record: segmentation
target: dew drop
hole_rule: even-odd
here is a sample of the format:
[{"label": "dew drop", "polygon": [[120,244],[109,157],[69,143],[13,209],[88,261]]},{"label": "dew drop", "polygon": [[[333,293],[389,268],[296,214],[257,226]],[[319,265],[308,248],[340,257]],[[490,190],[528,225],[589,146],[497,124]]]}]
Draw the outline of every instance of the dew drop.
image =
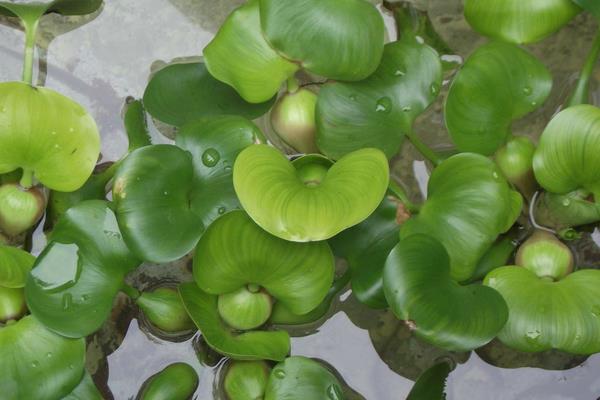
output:
[{"label": "dew drop", "polygon": [[71,293],[64,293],[62,297],[62,306],[64,311],[66,311],[71,307],[72,303],[72,297]]},{"label": "dew drop", "polygon": [[59,149],[62,147],[58,144],[55,144],[54,147],[55,149]]},{"label": "dew drop", "polygon": [[286,374],[284,370],[282,369],[280,369],[275,371],[275,377],[279,379],[281,379],[285,378]]},{"label": "dew drop", "polygon": [[32,367],[35,368],[39,367],[39,362],[37,361],[33,361],[31,364]]},{"label": "dew drop", "polygon": [[218,151],[213,148],[209,148],[203,153],[202,157],[202,161],[205,166],[209,167],[213,167],[218,163],[220,159],[220,155]]},{"label": "dew drop", "polygon": [[221,215],[222,215],[226,212],[226,208],[225,207],[221,207],[218,209],[218,213]]},{"label": "dew drop", "polygon": [[70,364],[69,367],[69,369],[73,370],[74,369],[74,365],[72,364]]},{"label": "dew drop", "polygon": [[532,94],[532,90],[531,87],[527,86],[523,88],[523,92],[526,96],[530,96]]},{"label": "dew drop", "polygon": [[536,101],[532,101],[531,104],[532,107],[536,107],[538,103]]},{"label": "dew drop", "polygon": [[55,131],[51,131],[51,135],[53,135],[53,136],[57,134],[57,132]]},{"label": "dew drop", "polygon": [[52,358],[53,356],[52,352],[48,352],[46,355],[47,358]]},{"label": "dew drop", "polygon": [[388,97],[384,97],[382,98],[381,98],[377,101],[375,110],[376,112],[388,114],[391,111],[392,107],[392,103],[390,98]]},{"label": "dew drop", "polygon": [[562,205],[566,207],[568,207],[571,203],[570,199],[569,198],[565,198],[562,202]]},{"label": "dew drop", "polygon": [[433,95],[439,94],[438,93],[440,89],[439,85],[437,83],[433,83],[430,88],[432,96]]},{"label": "dew drop", "polygon": [[357,100],[357,96],[353,94],[349,96],[350,100],[355,101]]},{"label": "dew drop", "polygon": [[84,302],[88,301],[90,297],[89,295],[85,294],[81,296],[81,301]]},{"label": "dew drop", "polygon": [[335,400],[341,400],[343,397],[342,391],[338,385],[332,384],[327,389],[327,395],[328,399]]},{"label": "dew drop", "polygon": [[231,166],[227,166],[224,168],[225,172],[230,172],[232,171],[232,167]]},{"label": "dew drop", "polygon": [[168,191],[164,191],[163,193],[166,197],[168,195]]},{"label": "dew drop", "polygon": [[600,317],[600,305],[594,305],[592,308],[592,315],[597,318]]},{"label": "dew drop", "polygon": [[69,132],[72,133],[76,132],[75,131],[75,130],[72,126],[70,129],[69,127]]},{"label": "dew drop", "polygon": [[399,69],[398,69],[394,72],[394,76],[404,76],[406,74],[403,70]]},{"label": "dew drop", "polygon": [[495,180],[498,180],[499,179],[499,175],[495,170],[492,175]]},{"label": "dew drop", "polygon": [[412,108],[410,106],[406,106],[402,108],[403,113],[404,112],[408,112],[412,111]]},{"label": "dew drop", "polygon": [[534,344],[537,343],[538,340],[541,334],[539,330],[533,330],[535,331],[530,331],[526,333],[526,335],[525,339],[529,342]]}]

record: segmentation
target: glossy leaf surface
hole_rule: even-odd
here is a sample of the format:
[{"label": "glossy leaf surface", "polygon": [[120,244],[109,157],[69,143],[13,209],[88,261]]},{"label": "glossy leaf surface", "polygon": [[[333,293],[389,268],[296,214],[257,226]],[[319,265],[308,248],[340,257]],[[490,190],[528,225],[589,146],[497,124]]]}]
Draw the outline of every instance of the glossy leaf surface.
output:
[{"label": "glossy leaf surface", "polygon": [[225,392],[230,400],[249,400],[262,399],[265,392],[271,368],[265,361],[234,361],[228,366],[223,385]]},{"label": "glossy leaf surface", "polygon": [[221,27],[215,38],[204,48],[204,58],[207,68],[211,75],[235,88],[242,98],[251,103],[261,103],[270,100],[278,91],[282,83],[298,70],[299,66],[278,54],[265,39],[261,30],[259,4],[259,0],[250,0],[239,8],[233,11]]},{"label": "glossy leaf surface", "polygon": [[105,201],[85,201],[69,209],[54,229],[49,244],[39,256],[31,272],[26,285],[26,293],[27,303],[33,315],[49,328],[64,336],[77,338],[86,336],[96,331],[104,322],[111,312],[114,298],[122,285],[125,275],[141,263],[129,250],[123,240],[114,214]]},{"label": "glossy leaf surface", "polygon": [[520,351],[535,352],[556,349],[575,354],[592,354],[600,351],[600,271],[592,270],[581,270],[573,273],[558,281],[542,279],[526,268],[513,266],[507,266],[495,270],[486,276],[484,283],[500,292],[508,304],[509,310],[509,320],[498,336],[503,343]]},{"label": "glossy leaf surface", "polygon": [[446,362],[441,362],[436,364],[427,370],[417,379],[406,400],[446,400],[446,395],[445,388],[447,379],[453,368]]},{"label": "glossy leaf surface", "polygon": [[175,363],[169,365],[148,380],[139,396],[140,400],[187,400],[193,395],[199,383],[199,378],[195,370],[189,364],[183,363]]},{"label": "glossy leaf surface", "polygon": [[314,360],[305,357],[297,356],[293,356],[288,358],[274,367],[271,372],[264,399],[267,400],[294,400],[317,399],[328,399],[343,400],[344,397],[341,385],[337,378],[326,368]]},{"label": "glossy leaf surface", "polygon": [[383,290],[383,270],[387,257],[394,246],[398,243],[400,227],[396,219],[398,202],[392,198],[386,197],[374,212],[366,220],[355,226],[340,233],[329,241],[336,255],[344,258],[348,261],[352,275],[352,291],[359,301],[373,308],[384,308],[388,307]]},{"label": "glossy leaf surface", "polygon": [[465,0],[465,16],[470,25],[481,34],[513,43],[531,43],[541,40],[557,31],[571,20],[581,10],[570,0],[532,0],[528,1],[516,0]]},{"label": "glossy leaf surface", "polygon": [[191,330],[194,326],[181,302],[180,296],[176,290],[168,287],[161,287],[151,291],[144,292],[136,299],[136,303],[144,313],[145,317],[156,327],[165,332],[181,332]]},{"label": "glossy leaf surface", "polygon": [[516,220],[521,211],[522,199],[518,193],[511,189],[496,165],[486,157],[470,153],[464,153],[450,157],[434,170],[428,183],[428,198],[418,214],[403,224],[400,233],[401,240],[417,233],[423,233],[435,238],[443,244],[450,256],[451,276],[458,281],[463,281],[471,277],[480,259],[500,234],[508,230]]},{"label": "glossy leaf surface", "polygon": [[61,400],[104,400],[89,373],[85,372],[83,378],[74,390],[68,395]]},{"label": "glossy leaf surface", "polygon": [[282,361],[290,351],[290,341],[288,333],[284,331],[250,331],[241,333],[233,330],[222,321],[217,310],[218,296],[208,294],[197,287],[195,283],[188,283],[180,285],[179,292],[188,313],[201,332],[205,341],[218,352],[237,360],[269,360]]},{"label": "glossy leaf surface", "polygon": [[198,286],[208,293],[215,295],[231,293],[249,284],[259,285],[280,302],[297,314],[304,314],[315,308],[324,298],[333,281],[334,261],[331,251],[326,242],[304,243],[296,243],[283,240],[264,231],[250,219],[244,211],[233,211],[216,220],[206,231],[198,245],[194,259],[194,277]]},{"label": "glossy leaf surface", "polygon": [[28,316],[13,324],[0,329],[0,386],[4,394],[9,394],[11,399],[55,400],[67,395],[79,384],[84,372],[85,344],[85,339],[67,339],[48,330],[32,316]]},{"label": "glossy leaf surface", "polygon": [[546,192],[543,193],[538,201],[534,212],[536,220],[539,224],[559,230],[566,228],[589,224],[600,221],[600,204],[594,202],[590,192],[583,190],[577,190],[563,195]]},{"label": "glossy leaf surface", "polygon": [[94,120],[81,106],[65,96],[46,88],[35,87],[19,82],[0,83],[0,150],[0,173],[5,173],[20,168],[31,171],[40,182],[51,189],[63,191],[73,191],[82,186],[92,172],[99,155],[100,145],[99,134]]},{"label": "glossy leaf surface", "polygon": [[552,77],[544,65],[532,55],[518,46],[497,41],[482,45],[467,60],[453,81],[445,105],[446,124],[452,139],[459,150],[491,155],[510,138],[512,122],[523,117],[540,107],[549,95],[552,85]]},{"label": "glossy leaf surface", "polygon": [[217,80],[210,75],[204,63],[200,62],[170,64],[158,71],[151,79],[144,93],[144,104],[151,115],[155,118],[165,123],[176,126],[181,126],[205,117],[224,115],[238,115],[250,119],[255,119],[266,113],[273,106],[274,98],[263,103],[251,104],[243,100],[232,87]]},{"label": "glossy leaf surface", "polygon": [[35,261],[35,257],[30,254],[29,253],[15,247],[0,245],[0,286],[7,288],[21,288],[25,286],[27,276]]},{"label": "glossy leaf surface", "polygon": [[383,153],[375,149],[363,149],[349,154],[330,167],[321,159],[302,157],[291,163],[275,148],[264,145],[256,145],[248,148],[239,155],[234,167],[234,187],[242,206],[259,226],[274,235],[291,241],[313,241],[327,239],[367,218],[377,207],[387,190],[389,169],[387,161]]},{"label": "glossy leaf surface", "polygon": [[542,187],[551,192],[559,194],[564,194],[579,189],[585,189],[593,194],[596,201],[600,200],[600,158],[598,154],[600,150],[600,109],[590,105],[578,105],[564,110],[555,116],[546,128],[541,136],[538,148],[534,156],[534,161],[533,165],[536,178]]},{"label": "glossy leaf surface", "polygon": [[382,17],[372,4],[363,0],[347,0],[342,2],[335,0],[260,0],[260,12],[262,29],[269,43],[287,59],[296,61],[304,68],[318,75],[337,80],[356,81],[365,79],[375,71],[381,59],[384,43],[384,26]]},{"label": "glossy leaf surface", "polygon": [[498,292],[477,284],[462,286],[456,283],[450,275],[450,259],[448,253],[442,244],[435,239],[425,235],[417,234],[404,239],[393,249],[388,258],[384,270],[384,289],[386,298],[394,314],[401,320],[410,321],[417,336],[439,347],[453,351],[468,351],[484,345],[493,339],[505,323],[508,316],[508,310],[506,304]]},{"label": "glossy leaf surface", "polygon": [[168,262],[182,257],[194,248],[207,225],[224,212],[239,207],[232,185],[232,166],[238,154],[262,135],[256,126],[242,117],[223,116],[199,120],[182,128],[177,137],[177,146],[165,145],[148,146],[132,152],[123,162],[116,174],[113,189],[117,217],[125,239],[132,251],[144,259],[156,262]]},{"label": "glossy leaf surface", "polygon": [[411,129],[414,121],[438,96],[442,81],[442,66],[437,52],[425,44],[421,44],[411,37],[398,42],[386,44],[381,63],[373,75],[362,81],[348,83],[342,82],[328,83],[322,87],[318,97],[316,118],[317,122],[317,145],[322,152],[332,159],[338,159],[350,152],[366,147],[374,147],[383,151],[389,159],[398,152],[405,133]]}]

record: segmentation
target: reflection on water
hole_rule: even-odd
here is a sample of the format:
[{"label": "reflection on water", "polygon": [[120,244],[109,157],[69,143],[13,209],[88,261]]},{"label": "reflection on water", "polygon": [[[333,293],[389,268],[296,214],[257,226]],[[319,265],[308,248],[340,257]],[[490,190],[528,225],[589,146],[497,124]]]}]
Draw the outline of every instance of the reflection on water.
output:
[{"label": "reflection on water", "polygon": [[[95,15],[83,18],[47,17],[42,26],[42,56],[47,58],[47,67],[43,63],[40,79],[48,86],[74,98],[88,108],[97,121],[103,137],[103,155],[106,160],[117,160],[127,148],[121,120],[121,109],[127,96],[142,97],[151,65],[156,61],[199,55],[229,11],[244,0],[105,0],[105,8]],[[369,400],[397,400],[406,396],[415,377],[442,354],[415,339],[387,312],[370,312],[346,295],[333,308],[338,311],[319,327],[306,329],[310,336],[293,338],[292,353],[319,358],[335,367],[350,387]],[[482,352],[456,358],[460,363],[448,382],[448,399],[557,400],[594,400],[600,395],[600,355],[593,356],[574,368],[558,371],[529,368],[505,369],[492,366],[481,359],[493,358],[501,365],[532,365],[532,358],[489,347]],[[116,400],[133,398],[145,380],[172,362],[183,361],[195,367],[200,376],[200,387],[194,398],[204,400],[213,399],[213,379],[219,369],[202,365],[198,357],[197,338],[175,343],[156,338],[139,328],[138,319],[131,319],[132,307],[127,305],[116,308],[112,319],[98,335],[90,340],[88,355],[100,349],[110,355],[96,355],[100,366],[88,365],[100,386],[108,386]],[[596,21],[582,14],[566,28],[549,39],[529,47],[552,71],[555,81],[552,98],[547,105],[526,119],[515,124],[515,133],[528,134],[537,138],[572,86],[596,28]],[[414,0],[429,11],[436,27],[447,42],[460,56],[465,57],[484,40],[470,29],[462,16],[462,0]],[[21,71],[21,53],[24,36],[5,19],[0,19],[0,81],[20,79]],[[393,173],[410,191],[416,201],[426,193],[427,167],[412,147],[406,144],[394,164]],[[444,149],[449,145],[442,112],[446,85],[439,100],[416,123],[415,130],[427,142]],[[141,276],[134,280],[140,288],[166,275],[171,280],[190,279],[184,262],[166,266],[142,266]],[[600,267],[600,230],[584,234],[584,240],[576,245],[581,265]],[[535,363],[543,362],[545,367],[567,368],[581,361],[557,354],[537,356]],[[159,143],[166,141],[155,129],[152,134]],[[34,247],[39,250],[43,242],[39,235]],[[594,99],[600,99],[600,91],[593,92]],[[388,28],[393,25],[387,15]]]}]

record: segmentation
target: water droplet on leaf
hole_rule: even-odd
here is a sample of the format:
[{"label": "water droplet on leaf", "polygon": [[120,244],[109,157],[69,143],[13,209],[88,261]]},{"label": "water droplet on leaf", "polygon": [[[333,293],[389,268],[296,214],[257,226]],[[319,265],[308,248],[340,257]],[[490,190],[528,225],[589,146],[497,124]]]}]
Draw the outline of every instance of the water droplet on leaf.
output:
[{"label": "water droplet on leaf", "polygon": [[357,96],[353,94],[348,97],[353,101],[356,101],[357,100]]},{"label": "water droplet on leaf", "polygon": [[33,361],[31,365],[34,369],[35,368],[39,367],[39,362],[37,361]]},{"label": "water droplet on leaf", "polygon": [[53,356],[52,352],[48,352],[46,355],[47,358],[52,358]]},{"label": "water droplet on leaf", "polygon": [[388,97],[384,97],[382,98],[381,98],[377,101],[375,110],[376,112],[388,114],[391,111],[392,107],[392,103],[390,98]]},{"label": "water droplet on leaf", "polygon": [[431,89],[431,94],[435,95],[439,92],[440,88],[438,84],[437,83],[433,83],[431,86],[430,91]]},{"label": "water droplet on leaf", "polygon": [[532,94],[532,90],[531,87],[527,86],[523,88],[523,92],[526,96],[530,96]]},{"label": "water droplet on leaf", "polygon": [[274,372],[276,378],[281,379],[285,378],[286,374],[284,370],[283,369],[279,369]]},{"label": "water droplet on leaf", "polygon": [[566,207],[568,207],[569,206],[571,202],[570,199],[566,198],[562,201],[562,205]]},{"label": "water droplet on leaf", "polygon": [[202,157],[202,161],[205,166],[209,167],[213,167],[218,163],[220,159],[220,155],[218,151],[217,150],[213,148],[209,148],[203,153]]},{"label": "water droplet on leaf", "polygon": [[62,297],[62,306],[64,311],[66,311],[71,307],[72,303],[72,297],[71,293],[64,293]]},{"label": "water droplet on leaf", "polygon": [[412,108],[410,106],[406,106],[402,108],[403,113],[404,112],[408,112],[412,111]]},{"label": "water droplet on leaf", "polygon": [[398,69],[394,72],[394,76],[404,76],[405,74],[404,70]]},{"label": "water droplet on leaf", "polygon": [[218,213],[221,215],[225,213],[226,212],[226,208],[225,207],[221,207],[218,209]]}]

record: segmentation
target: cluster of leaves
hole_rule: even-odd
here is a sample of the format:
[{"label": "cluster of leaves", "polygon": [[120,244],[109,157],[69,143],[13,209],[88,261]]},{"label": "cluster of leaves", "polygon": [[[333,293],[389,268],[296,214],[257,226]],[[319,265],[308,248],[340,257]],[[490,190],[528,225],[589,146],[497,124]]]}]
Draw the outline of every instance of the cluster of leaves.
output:
[{"label": "cluster of leaves", "polygon": [[[439,56],[440,38],[407,19],[403,5],[390,5],[399,25],[399,40],[384,45],[383,18],[372,4],[363,0],[251,0],[232,12],[204,52],[204,61],[168,65],[152,76],[141,101],[130,102],[124,117],[130,144],[127,154],[117,162],[94,169],[99,155],[99,136],[94,121],[79,104],[49,89],[31,86],[32,50],[39,18],[47,12],[75,15],[94,12],[102,2],[58,0],[41,4],[0,3],[0,13],[21,18],[27,34],[23,82],[0,83],[0,174],[11,174],[0,188],[0,230],[14,238],[33,228],[47,207],[48,244],[37,259],[14,247],[0,246],[0,319],[8,324],[0,328],[0,382],[14,398],[58,399],[100,397],[84,368],[85,338],[105,324],[119,291],[130,296],[159,330],[187,333],[197,327],[208,346],[231,359],[222,384],[229,399],[342,399],[345,393],[339,379],[323,363],[290,354],[290,336],[282,326],[318,321],[349,280],[357,299],[372,308],[388,308],[423,340],[448,351],[471,351],[497,338],[517,350],[529,352],[557,349],[579,354],[600,352],[600,272],[586,269],[574,272],[571,252],[553,235],[537,233],[521,246],[514,266],[506,266],[516,248],[508,233],[529,203],[532,220],[540,216],[548,228],[560,230],[600,221],[600,127],[600,109],[587,104],[591,72],[600,51],[600,38],[594,45],[573,96],[547,126],[537,147],[529,138],[512,136],[511,123],[539,109],[550,95],[553,79],[543,63],[518,44],[540,41],[563,26],[584,8],[598,16],[598,6],[584,0],[521,1],[465,0],[465,16],[475,30],[493,39],[474,51],[453,78],[444,107],[446,126],[457,151],[446,159],[424,144],[412,130],[416,119],[439,97],[447,68]],[[401,187],[390,179],[389,160],[398,154],[405,136],[433,166],[424,204],[412,204]],[[168,263],[193,253],[193,281],[181,283],[177,291],[167,288],[142,293],[124,283],[127,275],[145,262]],[[173,364],[153,377],[140,389],[141,398],[189,398],[199,383],[194,369],[185,364]],[[451,366],[441,362],[423,375],[409,398],[440,398]],[[274,130],[287,145],[304,154],[292,159],[270,144],[252,121],[270,111]],[[147,134],[145,109],[159,122],[177,127],[174,144],[152,144]],[[322,83],[317,92],[299,85],[295,76],[300,70]],[[350,270],[336,278],[334,254],[347,260]],[[276,98],[286,80],[287,90]]]}]

